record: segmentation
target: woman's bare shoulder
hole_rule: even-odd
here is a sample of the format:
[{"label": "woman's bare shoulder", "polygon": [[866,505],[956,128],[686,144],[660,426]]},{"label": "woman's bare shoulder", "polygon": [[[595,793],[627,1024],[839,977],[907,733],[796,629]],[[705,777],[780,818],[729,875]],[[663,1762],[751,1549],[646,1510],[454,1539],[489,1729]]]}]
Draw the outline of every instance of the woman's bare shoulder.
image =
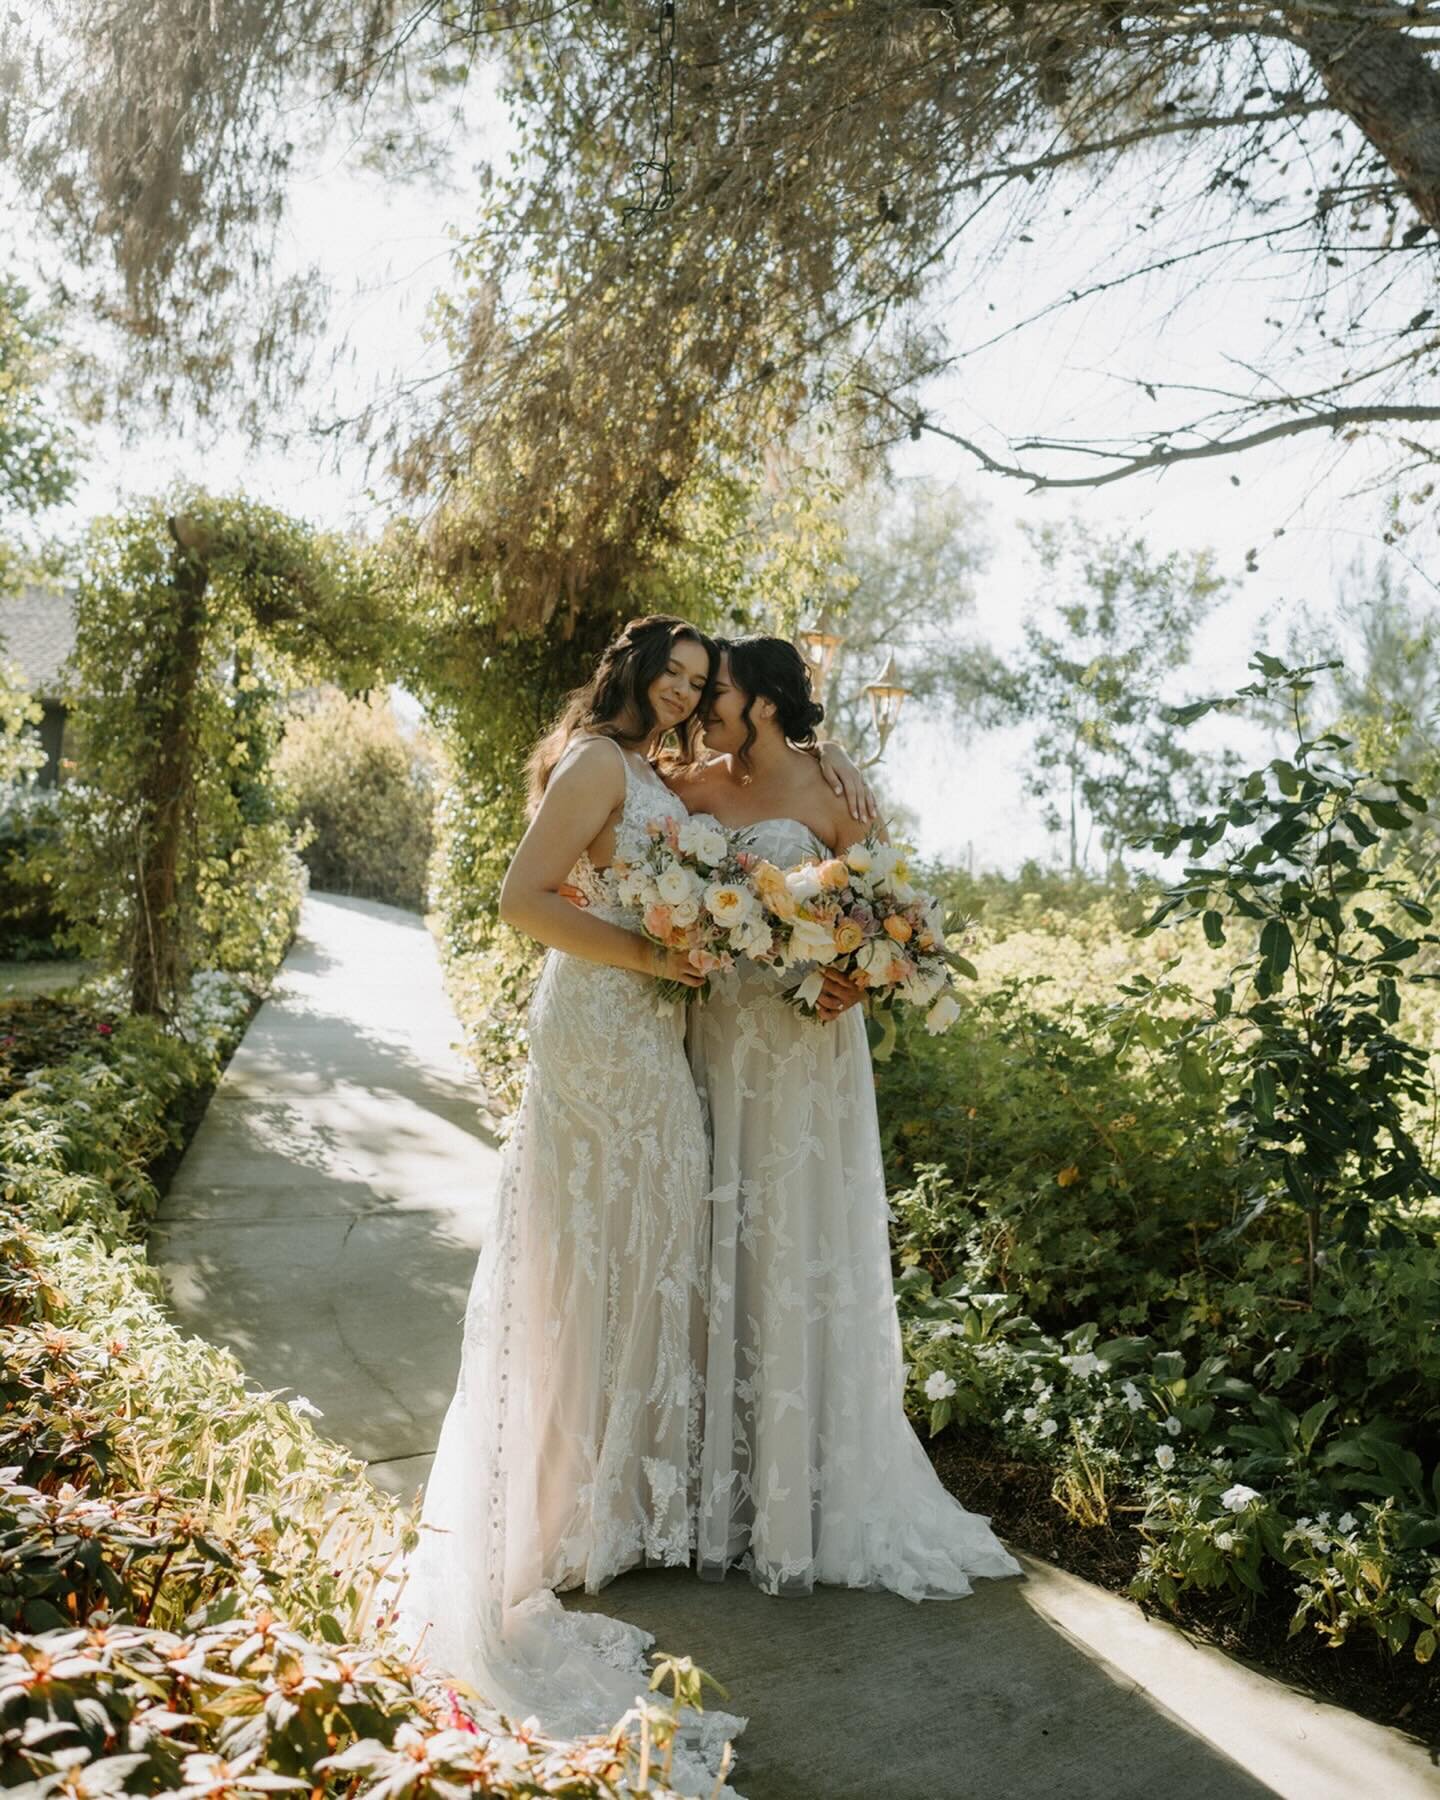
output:
[{"label": "woman's bare shoulder", "polygon": [[623,793],[625,773],[625,753],[618,743],[599,734],[577,733],[561,754],[550,777],[551,788],[562,781],[568,786],[600,786],[607,790],[617,790]]}]

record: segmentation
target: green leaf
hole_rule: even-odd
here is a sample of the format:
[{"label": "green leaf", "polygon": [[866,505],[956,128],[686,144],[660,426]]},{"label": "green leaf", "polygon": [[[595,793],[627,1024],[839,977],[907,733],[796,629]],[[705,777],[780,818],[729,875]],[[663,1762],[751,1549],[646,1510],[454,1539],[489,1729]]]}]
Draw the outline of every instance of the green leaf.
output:
[{"label": "green leaf", "polygon": [[1188,726],[1214,709],[1219,702],[1211,699],[1173,707],[1168,706],[1159,708],[1159,715],[1165,722],[1179,726]]},{"label": "green leaf", "polygon": [[1223,917],[1217,910],[1209,909],[1203,914],[1203,927],[1207,942],[1213,947],[1223,947],[1225,941]]},{"label": "green leaf", "polygon": [[1390,801],[1369,799],[1363,796],[1357,796],[1359,804],[1365,807],[1374,821],[1378,824],[1389,829],[1398,830],[1408,830],[1412,823],[1411,816],[1398,805]]},{"label": "green leaf", "polygon": [[1259,1064],[1252,1073],[1252,1108],[1257,1118],[1267,1122],[1273,1122],[1276,1094],[1276,1083],[1274,1069],[1269,1064]]},{"label": "green leaf", "polygon": [[1308,1455],[1318,1433],[1325,1420],[1338,1403],[1335,1395],[1314,1403],[1299,1420],[1298,1432],[1302,1449]]},{"label": "green leaf", "polygon": [[1273,981],[1278,982],[1290,964],[1293,947],[1293,942],[1289,927],[1283,920],[1272,918],[1263,927],[1260,939],[1260,953],[1266,964]]},{"label": "green leaf", "polygon": [[1303,1210],[1309,1211],[1314,1208],[1315,1200],[1313,1187],[1308,1177],[1301,1169],[1294,1156],[1287,1153],[1283,1163],[1283,1174],[1286,1187],[1292,1198]]}]

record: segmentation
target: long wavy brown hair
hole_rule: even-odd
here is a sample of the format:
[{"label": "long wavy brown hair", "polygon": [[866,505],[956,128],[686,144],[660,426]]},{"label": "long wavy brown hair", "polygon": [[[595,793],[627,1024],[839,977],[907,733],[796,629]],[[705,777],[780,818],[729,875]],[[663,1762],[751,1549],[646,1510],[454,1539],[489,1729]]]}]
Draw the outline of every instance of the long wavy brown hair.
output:
[{"label": "long wavy brown hair", "polygon": [[651,615],[631,620],[604,651],[590,680],[569,694],[557,720],[533,751],[527,766],[529,811],[534,812],[556,767],[576,734],[585,732],[612,737],[647,737],[657,722],[647,694],[650,686],[667,668],[675,643],[686,639],[704,649],[709,663],[706,683],[693,713],[673,734],[675,742],[665,759],[667,767],[685,767],[697,760],[701,723],[718,671],[719,651],[715,641],[688,621],[671,615]]}]

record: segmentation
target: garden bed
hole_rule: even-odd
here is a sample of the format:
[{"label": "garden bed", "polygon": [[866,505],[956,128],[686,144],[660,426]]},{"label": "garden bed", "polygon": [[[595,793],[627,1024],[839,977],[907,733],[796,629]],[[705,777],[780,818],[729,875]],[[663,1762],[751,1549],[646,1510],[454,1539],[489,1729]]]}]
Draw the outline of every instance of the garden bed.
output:
[{"label": "garden bed", "polygon": [[[1433,1669],[1387,1653],[1377,1639],[1358,1638],[1335,1651],[1307,1632],[1289,1636],[1292,1607],[1286,1594],[1259,1596],[1248,1620],[1206,1594],[1189,1593],[1178,1616],[1148,1606],[1142,1609],[1286,1684],[1386,1726],[1402,1729],[1429,1745],[1440,1744],[1440,1683]],[[1041,1464],[1018,1459],[984,1433],[951,1431],[926,1443],[932,1462],[948,1490],[969,1510],[987,1515],[1008,1546],[1044,1559],[1109,1591],[1127,1594],[1145,1541],[1135,1524],[1114,1518],[1104,1525],[1080,1526],[1051,1496],[1053,1472]]]}]

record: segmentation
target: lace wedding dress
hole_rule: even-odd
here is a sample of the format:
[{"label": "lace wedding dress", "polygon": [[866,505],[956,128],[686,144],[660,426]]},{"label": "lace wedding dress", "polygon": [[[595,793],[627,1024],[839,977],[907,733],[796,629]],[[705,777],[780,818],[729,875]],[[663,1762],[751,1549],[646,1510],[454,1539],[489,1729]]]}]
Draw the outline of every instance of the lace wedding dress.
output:
[{"label": "lace wedding dress", "polygon": [[[692,1560],[702,1392],[708,1163],[702,1116],[683,1044],[683,1009],[660,1010],[653,983],[635,973],[549,952],[530,1009],[530,1060],[465,1313],[461,1370],[427,1486],[420,1543],[402,1570],[399,1629],[437,1671],[459,1677],[515,1720],[535,1715],[550,1735],[582,1736],[608,1729],[648,1687],[647,1632],[603,1615],[565,1612],[555,1590],[582,1586],[592,1593],[635,1564],[686,1565]],[[708,1795],[723,1742],[744,1727],[734,1715],[710,1713],[689,1722],[676,1773]],[[683,815],[684,805],[616,745],[627,769],[621,829],[641,832],[650,818]],[[614,876],[582,859],[573,876],[595,916],[637,930],[639,921],[617,901]]]},{"label": "lace wedding dress", "polygon": [[[771,1594],[806,1593],[817,1582],[890,1589],[915,1600],[966,1595],[973,1577],[1020,1573],[983,1516],[968,1513],[945,1491],[904,1414],[902,1349],[893,1295],[885,1188],[870,1056],[862,1014],[854,1008],[829,1025],[803,1017],[783,999],[775,972],[743,961],[690,1016],[690,1055],[712,1134],[712,1261],[697,1567],[710,1580],[737,1564]],[[747,846],[783,869],[828,852],[803,824],[780,818],[747,827]]]}]

